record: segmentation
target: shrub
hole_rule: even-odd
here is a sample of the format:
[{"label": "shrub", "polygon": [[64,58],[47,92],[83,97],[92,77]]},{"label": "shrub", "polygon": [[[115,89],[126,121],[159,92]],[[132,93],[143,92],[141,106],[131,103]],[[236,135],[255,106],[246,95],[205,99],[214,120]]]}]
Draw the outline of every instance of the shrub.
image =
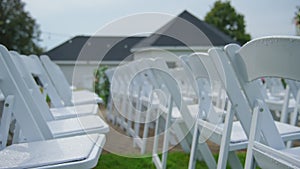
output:
[{"label": "shrub", "polygon": [[109,68],[106,66],[102,66],[95,70],[94,75],[94,84],[93,84],[95,92],[96,93],[103,99],[105,106],[107,103],[107,102],[109,94],[109,85],[110,87],[109,81],[106,75],[105,76],[105,71]]}]

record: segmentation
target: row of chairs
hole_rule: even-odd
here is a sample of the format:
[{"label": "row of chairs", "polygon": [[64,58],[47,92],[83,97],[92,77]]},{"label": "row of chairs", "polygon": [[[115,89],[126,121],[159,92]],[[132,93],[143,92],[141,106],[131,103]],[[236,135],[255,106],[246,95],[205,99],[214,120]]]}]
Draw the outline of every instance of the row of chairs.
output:
[{"label": "row of chairs", "polygon": [[[194,168],[196,160],[204,160],[209,168],[226,168],[227,161],[232,168],[253,168],[257,165],[262,168],[300,168],[299,147],[291,147],[291,141],[300,139],[300,128],[295,126],[298,119],[299,102],[300,96],[299,88],[300,74],[298,64],[300,60],[299,54],[300,38],[294,37],[278,37],[274,36],[255,39],[242,46],[230,44],[222,48],[212,48],[206,53],[197,53],[180,57],[186,77],[183,81],[191,85],[191,89],[195,91],[197,99],[186,99],[187,94],[181,79],[174,75],[174,70],[168,68],[165,60],[159,58],[138,60],[107,71],[111,82],[111,94],[108,115],[109,119],[124,128],[132,136],[134,141],[138,138],[144,141],[147,135],[146,127],[154,123],[155,129],[155,139],[153,147],[153,161],[157,168],[166,168],[169,143],[174,138],[186,147],[186,151],[190,151],[190,157],[189,168]],[[284,98],[280,108],[281,112],[292,112],[291,124],[274,121],[270,104],[266,99],[261,79],[275,78],[285,79],[287,83],[287,89],[281,97]],[[208,140],[220,146],[218,161],[215,160],[207,144]],[[158,143],[157,139],[162,132],[164,136],[162,158],[160,159],[157,151]],[[239,160],[236,151],[247,149],[246,162],[244,167]],[[140,123],[145,123],[144,134],[141,138],[134,125]],[[294,100],[294,105],[289,110],[290,100]],[[164,124],[160,125],[160,117],[164,118]],[[222,97],[221,101],[213,99]],[[220,93],[216,98],[215,92]],[[143,117],[143,121],[136,121]],[[146,149],[141,146],[142,152]],[[196,105],[194,100],[198,101]]]},{"label": "row of chairs", "polygon": [[[4,97],[4,106],[1,117],[0,130],[0,168],[93,168],[97,163],[106,139],[105,135],[109,130],[108,126],[98,114],[98,104],[102,102],[93,92],[85,91],[72,91],[70,87],[58,66],[54,63],[46,56],[37,57],[33,55],[29,56],[25,56],[13,51],[8,51],[2,44],[0,47],[0,89]],[[50,108],[46,101],[46,95],[51,101]]]}]

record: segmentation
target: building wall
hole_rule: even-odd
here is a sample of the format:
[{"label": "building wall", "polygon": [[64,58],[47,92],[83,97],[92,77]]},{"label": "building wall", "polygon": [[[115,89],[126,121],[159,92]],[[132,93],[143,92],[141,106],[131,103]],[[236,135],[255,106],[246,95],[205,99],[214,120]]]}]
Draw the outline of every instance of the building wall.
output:
[{"label": "building wall", "polygon": [[[94,72],[98,67],[99,62],[85,62],[77,63],[75,68],[75,62],[69,62],[63,61],[57,62],[53,61],[59,65],[66,77],[69,83],[74,86],[78,88],[82,88],[86,89],[93,90],[93,80],[94,80],[93,76]],[[146,58],[151,58],[160,57],[165,59],[168,63],[169,67],[178,67],[176,66],[181,64],[180,63],[178,56],[190,54],[196,52],[207,52],[207,50],[205,47],[204,49],[190,50],[174,48],[170,49],[161,49],[158,48],[154,49],[150,49],[139,51],[134,52],[134,60]],[[111,62],[103,61],[100,66],[104,66],[105,65],[109,67],[113,67],[117,66],[121,63],[119,62]]]},{"label": "building wall", "polygon": [[[74,63],[66,63],[58,62],[55,64],[59,65],[70,85],[72,85],[79,89],[88,89],[93,91],[94,72],[99,66],[97,63],[86,63],[76,64],[76,67]],[[118,63],[104,63],[100,65],[100,66],[104,66],[113,67],[118,65]]]}]

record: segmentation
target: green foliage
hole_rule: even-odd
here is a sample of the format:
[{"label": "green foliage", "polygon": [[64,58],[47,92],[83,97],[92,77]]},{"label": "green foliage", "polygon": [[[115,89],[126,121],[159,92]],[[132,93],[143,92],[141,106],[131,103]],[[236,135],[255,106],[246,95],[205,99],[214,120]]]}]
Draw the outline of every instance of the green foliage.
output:
[{"label": "green foliage", "polygon": [[[46,102],[50,105],[51,104],[51,100],[48,94],[46,94]],[[43,95],[44,91],[44,88],[40,86],[39,89],[40,87],[40,91]]]},{"label": "green foliage", "polygon": [[230,1],[220,2],[222,1],[216,1],[213,7],[210,12],[207,13],[204,20],[208,23],[215,26],[216,27],[223,32],[231,37],[235,40],[242,44],[248,42],[251,38],[250,34],[246,33],[245,31],[245,27],[244,16],[241,14],[237,13],[233,7],[231,6]]},{"label": "green foliage", "polygon": [[109,69],[108,68],[107,66],[101,66],[103,67],[99,67],[96,71],[95,69],[94,76],[94,87],[95,93],[97,93],[103,100],[106,106],[108,98],[109,94],[109,85],[110,87],[109,81],[106,75],[105,74],[105,70]]},{"label": "green foliage", "polygon": [[0,43],[6,46],[10,50],[14,50],[20,53],[28,55],[29,54],[35,54],[40,55],[44,50],[38,46],[37,43],[40,39],[39,40],[40,34],[39,27],[36,23],[35,19],[30,16],[29,12],[25,11],[24,8],[25,4],[19,0],[0,0]]},{"label": "green foliage", "polygon": [[300,6],[295,7],[297,8],[297,12],[295,12],[294,21],[296,28],[296,32],[299,37],[300,35]]},{"label": "green foliage", "polygon": [[300,6],[295,7],[297,8],[297,12],[295,12],[295,14],[294,18],[295,24],[296,26],[300,26]]}]

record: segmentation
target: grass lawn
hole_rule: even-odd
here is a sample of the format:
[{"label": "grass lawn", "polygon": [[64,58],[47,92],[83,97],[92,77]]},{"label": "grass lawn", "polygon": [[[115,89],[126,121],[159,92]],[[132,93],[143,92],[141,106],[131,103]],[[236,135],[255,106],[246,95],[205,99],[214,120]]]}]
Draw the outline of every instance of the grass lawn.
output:
[{"label": "grass lawn", "polygon": [[[102,154],[99,161],[97,167],[96,165],[96,169],[139,169],[143,168],[148,169],[155,169],[155,167],[152,161],[151,157],[143,158],[134,158],[124,157],[112,154]],[[183,152],[170,152],[168,156],[167,168],[184,169],[188,168],[189,154],[187,154]],[[195,168],[200,168],[202,169],[207,168],[206,164],[203,162],[197,162],[197,167]],[[245,159],[245,153],[239,153],[238,156],[243,163],[244,163]],[[215,155],[216,160],[217,159],[217,155]],[[226,167],[229,168],[231,167]]]}]

